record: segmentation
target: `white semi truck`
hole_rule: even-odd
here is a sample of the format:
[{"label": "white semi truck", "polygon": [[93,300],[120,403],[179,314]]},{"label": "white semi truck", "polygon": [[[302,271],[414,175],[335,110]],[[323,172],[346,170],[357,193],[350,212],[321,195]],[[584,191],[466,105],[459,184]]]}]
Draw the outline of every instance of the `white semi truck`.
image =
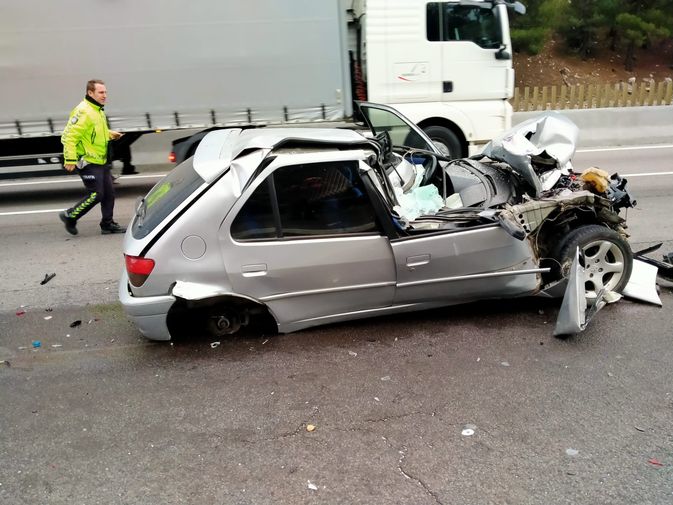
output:
[{"label": "white semi truck", "polygon": [[111,128],[127,133],[127,143],[148,132],[193,128],[217,128],[237,126],[352,120],[354,98],[392,105],[423,128],[445,153],[454,156],[471,154],[511,123],[512,110],[507,100],[512,96],[514,80],[507,8],[524,13],[522,4],[509,0],[248,0],[140,0],[11,0],[0,7],[0,74],[0,164],[60,163],[60,135],[71,109],[83,96],[87,79],[104,79],[109,92],[107,111]]}]

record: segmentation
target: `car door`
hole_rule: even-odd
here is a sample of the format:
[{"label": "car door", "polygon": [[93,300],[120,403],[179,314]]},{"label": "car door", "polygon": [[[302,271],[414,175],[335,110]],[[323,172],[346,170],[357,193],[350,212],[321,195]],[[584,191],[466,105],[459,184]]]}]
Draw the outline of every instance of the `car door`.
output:
[{"label": "car door", "polygon": [[394,295],[396,271],[388,238],[382,232],[359,174],[359,161],[354,154],[362,151],[334,151],[310,154],[280,154],[243,194],[226,218],[220,231],[225,267],[235,292],[250,297],[267,305],[281,326],[315,320],[347,318],[346,314],[390,306]]},{"label": "car door", "polygon": [[[512,296],[531,292],[537,288],[540,270],[532,259],[533,255],[529,242],[516,240],[497,224],[464,229],[415,234],[411,236],[395,238],[391,241],[397,276],[394,304],[441,301],[456,302],[467,301],[488,297]],[[365,120],[375,135],[386,131],[394,145],[423,149],[437,153],[437,149],[426,135],[415,125],[394,109],[384,105],[362,102],[359,106]]]}]

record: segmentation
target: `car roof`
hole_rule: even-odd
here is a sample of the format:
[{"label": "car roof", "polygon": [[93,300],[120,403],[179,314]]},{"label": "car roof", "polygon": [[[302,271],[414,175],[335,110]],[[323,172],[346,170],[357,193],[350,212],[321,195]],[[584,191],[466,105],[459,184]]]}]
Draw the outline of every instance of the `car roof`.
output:
[{"label": "car roof", "polygon": [[356,131],[348,129],[324,128],[276,128],[240,129],[236,128],[212,131],[205,136],[196,150],[193,162],[194,168],[199,175],[207,182],[212,181],[228,168],[233,160],[237,158],[243,152],[254,149],[263,149],[270,150],[277,146],[288,143],[299,144],[332,146],[337,145],[356,145],[368,142],[364,136]]}]

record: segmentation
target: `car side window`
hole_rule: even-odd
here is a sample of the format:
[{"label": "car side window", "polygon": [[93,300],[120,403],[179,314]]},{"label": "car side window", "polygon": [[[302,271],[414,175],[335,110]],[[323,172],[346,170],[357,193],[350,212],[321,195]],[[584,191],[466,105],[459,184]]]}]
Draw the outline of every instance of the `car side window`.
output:
[{"label": "car side window", "polygon": [[240,210],[233,222],[231,228],[231,234],[234,239],[240,240],[261,239],[276,238],[278,234],[271,203],[269,183],[271,182],[267,179],[258,186]]},{"label": "car side window", "polygon": [[[380,232],[380,228],[375,217],[375,212],[358,172],[357,161],[339,161],[324,163],[304,164],[281,167],[270,176],[272,182],[268,179],[259,186],[244,205],[232,223],[231,233],[233,238],[238,240],[272,238],[286,238]],[[275,228],[272,200],[273,195],[276,199],[280,229]],[[269,190],[270,186],[276,189],[272,194]]]},{"label": "car side window", "polygon": [[428,41],[468,41],[473,42],[483,48],[490,49],[498,49],[502,43],[502,37],[496,12],[484,6],[458,5],[454,3],[442,2],[429,2],[426,7],[426,33]]}]

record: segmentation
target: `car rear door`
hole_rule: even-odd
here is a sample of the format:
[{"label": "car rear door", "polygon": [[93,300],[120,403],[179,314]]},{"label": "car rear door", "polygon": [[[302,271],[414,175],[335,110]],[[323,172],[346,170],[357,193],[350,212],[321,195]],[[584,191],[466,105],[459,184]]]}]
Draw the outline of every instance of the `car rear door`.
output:
[{"label": "car rear door", "polygon": [[396,277],[396,269],[389,240],[382,232],[360,177],[358,151],[279,155],[245,191],[222,223],[220,238],[225,267],[235,292],[250,297],[267,305],[282,327],[313,320],[323,322],[348,318],[345,314],[390,306],[393,300]]}]

